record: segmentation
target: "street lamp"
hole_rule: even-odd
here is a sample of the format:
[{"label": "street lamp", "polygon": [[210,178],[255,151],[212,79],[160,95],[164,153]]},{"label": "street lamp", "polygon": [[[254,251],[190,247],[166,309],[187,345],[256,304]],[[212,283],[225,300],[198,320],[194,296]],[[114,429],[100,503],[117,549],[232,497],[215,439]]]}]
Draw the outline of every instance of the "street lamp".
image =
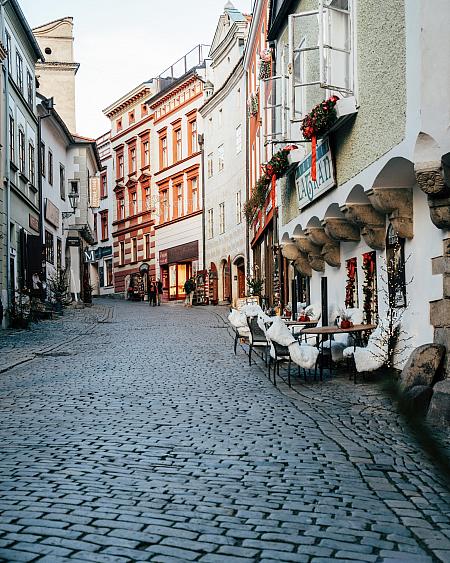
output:
[{"label": "street lamp", "polygon": [[77,208],[79,196],[78,192],[76,192],[73,188],[72,191],[68,194],[68,198],[73,211],[69,212],[62,212],[62,215],[63,219],[69,218],[71,216],[75,214]]}]

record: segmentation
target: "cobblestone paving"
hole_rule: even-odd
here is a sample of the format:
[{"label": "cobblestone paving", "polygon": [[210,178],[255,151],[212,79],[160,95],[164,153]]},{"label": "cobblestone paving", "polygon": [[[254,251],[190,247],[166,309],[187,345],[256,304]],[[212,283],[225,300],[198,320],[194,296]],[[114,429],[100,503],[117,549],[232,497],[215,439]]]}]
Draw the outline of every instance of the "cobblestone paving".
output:
[{"label": "cobblestone paving", "polygon": [[[42,354],[0,375],[0,561],[84,561],[107,562],[149,561],[162,562],[200,561],[208,563],[327,561],[450,561],[449,497],[442,478],[409,436],[391,406],[372,384],[352,385],[342,377],[322,383],[296,384],[295,391],[274,388],[257,365],[250,367],[242,348],[234,357],[230,335],[219,309],[166,306],[150,309],[144,303],[106,302],[115,315],[99,315],[105,322],[93,324],[100,311],[74,312],[62,321],[43,323],[39,328],[47,332],[46,346],[59,345],[53,352]],[[34,333],[22,333],[21,342],[33,341]],[[0,347],[10,337],[1,336]]]}]

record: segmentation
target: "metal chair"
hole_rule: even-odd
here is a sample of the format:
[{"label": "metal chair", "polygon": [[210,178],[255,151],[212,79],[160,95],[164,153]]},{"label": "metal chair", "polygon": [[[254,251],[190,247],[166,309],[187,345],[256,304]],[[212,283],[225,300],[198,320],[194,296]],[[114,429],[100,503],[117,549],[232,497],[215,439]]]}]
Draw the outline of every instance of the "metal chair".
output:
[{"label": "metal chair", "polygon": [[247,317],[248,326],[250,330],[249,345],[249,365],[251,365],[251,361],[252,353],[254,347],[260,347],[264,348],[265,365],[268,366],[268,350],[269,344],[266,337],[264,333],[257,323],[257,317]]}]

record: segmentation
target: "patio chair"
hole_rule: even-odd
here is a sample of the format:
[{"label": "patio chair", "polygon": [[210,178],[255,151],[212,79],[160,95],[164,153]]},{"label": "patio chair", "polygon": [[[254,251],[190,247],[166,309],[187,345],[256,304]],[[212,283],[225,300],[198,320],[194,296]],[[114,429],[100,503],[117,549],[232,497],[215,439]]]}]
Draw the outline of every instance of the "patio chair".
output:
[{"label": "patio chair", "polygon": [[237,350],[237,345],[240,338],[248,340],[250,334],[250,330],[247,323],[247,318],[245,314],[240,311],[236,309],[231,309],[228,319],[233,328],[235,332],[234,345],[234,353],[236,356]]},{"label": "patio chair", "polygon": [[250,332],[249,337],[249,365],[251,365],[252,352],[254,348],[263,348],[264,358],[265,364],[267,367],[268,359],[268,352],[269,344],[265,334],[258,324],[258,316],[247,317],[248,328]]},{"label": "patio chair", "polygon": [[[333,335],[333,339],[330,339],[323,343],[323,348],[330,351],[330,361],[336,363],[342,361],[344,357],[343,353],[345,348],[352,346],[354,344],[352,335],[348,333],[338,334]],[[355,325],[362,324],[363,320],[363,310],[358,308],[349,308],[345,310],[351,316],[351,320]]]}]

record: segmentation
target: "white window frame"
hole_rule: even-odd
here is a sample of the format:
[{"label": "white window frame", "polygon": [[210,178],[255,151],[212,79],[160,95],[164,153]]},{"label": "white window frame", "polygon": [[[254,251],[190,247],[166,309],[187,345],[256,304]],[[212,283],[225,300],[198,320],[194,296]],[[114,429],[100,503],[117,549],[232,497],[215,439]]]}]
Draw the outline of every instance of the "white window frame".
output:
[{"label": "white window frame", "polygon": [[219,234],[224,234],[225,232],[225,202],[223,202],[219,204]]},{"label": "white window frame", "polygon": [[220,144],[222,145],[218,146],[218,172],[221,172],[224,168],[224,144]]},{"label": "white window frame", "polygon": [[[343,10],[332,5],[333,0],[318,0],[318,9],[288,15],[289,66],[291,75],[289,82],[290,88],[289,106],[291,122],[300,122],[304,116],[297,116],[295,112],[297,89],[315,85],[326,90],[325,97],[335,92],[345,96],[353,95],[355,88],[354,40],[353,35],[353,1],[349,0],[349,10]],[[293,75],[296,56],[306,51],[318,51],[319,61],[319,74],[316,80],[311,80],[296,84]],[[318,17],[318,38],[317,45],[301,47],[303,40],[298,48],[294,45],[295,33],[295,23],[297,19],[314,16]],[[348,49],[334,47],[326,41],[329,36],[330,16],[332,12],[344,14],[349,18],[348,25],[348,38],[349,44]],[[349,68],[348,87],[329,83],[330,67],[327,61],[333,51],[347,54],[349,58]]]},{"label": "white window frame", "polygon": [[236,194],[236,224],[241,224],[242,222],[242,193],[240,189]]},{"label": "white window frame", "polygon": [[214,218],[213,209],[209,209],[208,212],[208,239],[210,239],[214,238]]}]

